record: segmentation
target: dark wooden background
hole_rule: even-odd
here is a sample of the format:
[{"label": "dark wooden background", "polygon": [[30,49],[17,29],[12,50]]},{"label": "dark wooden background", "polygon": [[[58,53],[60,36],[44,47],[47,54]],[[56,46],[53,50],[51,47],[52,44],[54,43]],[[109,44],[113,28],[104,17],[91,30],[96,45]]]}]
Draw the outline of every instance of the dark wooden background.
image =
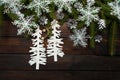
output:
[{"label": "dark wooden background", "polygon": [[65,27],[62,27],[62,36],[64,39],[64,49],[65,55],[63,58],[59,58],[59,61],[56,63],[54,63],[52,58],[49,58],[46,66],[40,66],[40,70],[35,70],[35,66],[30,66],[28,63],[30,57],[28,52],[30,48],[28,47],[32,46],[31,44],[31,40],[29,39],[27,39],[22,36],[17,36],[17,28],[11,24],[10,20],[6,18],[4,21],[2,26],[0,26],[0,80],[120,80],[120,56],[119,58],[120,50],[120,38],[119,34],[115,34],[119,36],[118,37],[116,41],[117,45],[116,46],[116,55],[118,56],[107,56],[108,54],[108,50],[107,43],[108,45],[107,39],[104,39],[102,43],[98,44],[95,45],[97,45],[95,49],[86,48],[78,47],[73,47],[72,44],[73,44],[68,37],[70,34],[69,30]]}]

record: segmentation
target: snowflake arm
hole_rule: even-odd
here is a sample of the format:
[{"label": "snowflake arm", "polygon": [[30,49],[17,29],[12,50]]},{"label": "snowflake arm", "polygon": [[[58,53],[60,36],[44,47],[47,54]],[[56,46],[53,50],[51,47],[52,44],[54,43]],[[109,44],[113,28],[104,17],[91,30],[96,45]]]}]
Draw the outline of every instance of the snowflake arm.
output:
[{"label": "snowflake arm", "polygon": [[113,1],[115,2],[111,2],[107,4],[111,7],[111,14],[115,16],[117,16],[117,17],[120,21],[120,1],[118,0]]},{"label": "snowflake arm", "polygon": [[106,28],[105,20],[101,19],[100,19],[98,23],[99,27],[98,25],[99,29],[103,29]]},{"label": "snowflake arm", "polygon": [[67,23],[67,26],[71,29],[76,29],[76,28],[78,24],[78,22],[77,21],[73,19],[69,19]]},{"label": "snowflake arm", "polygon": [[29,16],[25,18],[24,15],[20,17],[19,18],[19,19],[14,21],[13,24],[17,26],[18,28],[18,35],[21,35],[23,33],[28,32],[28,34],[31,34],[33,32],[33,28],[32,30],[33,26],[35,29],[38,25],[33,21],[32,20],[33,16]]},{"label": "snowflake arm", "polygon": [[100,20],[99,19],[98,12],[99,14],[100,8],[99,7],[95,7],[93,6],[95,2],[94,0],[87,0],[87,4],[84,8],[82,4],[79,4],[80,7],[78,9],[77,7],[78,13],[79,11],[81,15],[78,17],[78,21],[85,21],[85,23],[88,27],[93,20],[96,21]]},{"label": "snowflake arm", "polygon": [[47,51],[48,57],[54,56],[54,61],[57,62],[58,58],[57,60],[57,56],[63,57],[64,56],[64,52],[62,50],[62,46],[61,45],[65,43],[62,42],[62,38],[60,38],[60,32],[62,31],[58,30],[60,27],[61,26],[57,24],[59,23],[55,20],[54,19],[51,23],[51,24],[53,31],[52,30],[53,37],[52,35],[48,41]]},{"label": "snowflake arm", "polygon": [[11,11],[11,12],[16,14],[21,10],[23,6],[21,2],[21,0],[1,0],[2,4],[6,5],[3,7],[5,7],[5,11],[3,12],[8,13]]},{"label": "snowflake arm", "polygon": [[0,1],[0,6],[4,4],[5,3],[1,0]]},{"label": "snowflake arm", "polygon": [[43,40],[41,38],[42,31],[38,28],[40,27],[38,27],[35,32],[32,36],[34,36],[32,37],[36,39],[32,39],[33,45],[33,47],[30,47],[31,49],[29,52],[34,54],[31,54],[31,60],[29,61],[30,65],[36,64],[36,69],[40,69],[39,68],[40,63],[42,65],[46,65],[46,58],[45,49],[43,44]]},{"label": "snowflake arm", "polygon": [[87,34],[86,29],[88,28],[85,27],[80,30],[74,30],[73,35],[70,36],[70,39],[73,40],[74,44],[74,46],[82,45],[80,46],[85,47],[87,46],[87,40],[89,37],[85,34]]},{"label": "snowflake arm", "polygon": [[48,18],[47,20],[46,16],[41,16],[39,20],[39,24],[43,26],[45,26],[48,22]]},{"label": "snowflake arm", "polygon": [[96,35],[95,38],[95,42],[96,42],[100,43],[103,39],[101,35]]},{"label": "snowflake arm", "polygon": [[58,11],[57,12],[59,13],[63,11],[63,9],[64,9],[70,13],[73,11],[71,9],[73,8],[70,6],[78,0],[53,0],[53,1],[58,8]]},{"label": "snowflake arm", "polygon": [[37,15],[38,16],[42,15],[42,12],[46,12],[46,13],[50,12],[49,7],[48,5],[52,2],[49,0],[33,0],[27,7],[27,8],[35,11]]}]

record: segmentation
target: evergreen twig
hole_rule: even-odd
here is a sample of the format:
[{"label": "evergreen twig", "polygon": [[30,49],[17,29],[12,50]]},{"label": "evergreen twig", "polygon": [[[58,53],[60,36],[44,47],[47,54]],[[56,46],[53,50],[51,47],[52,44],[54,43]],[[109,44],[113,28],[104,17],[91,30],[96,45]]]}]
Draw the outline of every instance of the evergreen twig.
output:
[{"label": "evergreen twig", "polygon": [[115,55],[115,42],[117,31],[117,22],[115,21],[113,22],[112,23],[112,24],[110,28],[109,37],[109,52],[111,56]]},{"label": "evergreen twig", "polygon": [[91,48],[95,48],[95,41],[94,37],[95,33],[95,25],[93,21],[90,26],[90,35],[92,38],[90,40],[90,46]]},{"label": "evergreen twig", "polygon": [[2,26],[3,22],[3,18],[2,7],[0,5],[0,26]]}]

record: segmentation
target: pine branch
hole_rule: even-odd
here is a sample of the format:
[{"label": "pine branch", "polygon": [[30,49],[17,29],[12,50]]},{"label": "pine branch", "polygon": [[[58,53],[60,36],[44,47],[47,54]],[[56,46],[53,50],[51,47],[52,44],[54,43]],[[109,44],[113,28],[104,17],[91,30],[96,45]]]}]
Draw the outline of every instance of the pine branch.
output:
[{"label": "pine branch", "polygon": [[0,26],[2,26],[3,22],[3,16],[2,7],[0,5]]},{"label": "pine branch", "polygon": [[8,17],[13,21],[19,18],[18,17],[18,16],[12,13],[7,13]]},{"label": "pine branch", "polygon": [[94,40],[95,32],[95,25],[93,21],[90,26],[90,35],[92,38],[90,40],[90,46],[91,48],[95,48],[95,38]]},{"label": "pine branch", "polygon": [[115,21],[111,23],[113,24],[109,27],[112,27],[110,28],[109,37],[109,52],[111,56],[115,55],[115,42],[117,31],[117,22]]}]

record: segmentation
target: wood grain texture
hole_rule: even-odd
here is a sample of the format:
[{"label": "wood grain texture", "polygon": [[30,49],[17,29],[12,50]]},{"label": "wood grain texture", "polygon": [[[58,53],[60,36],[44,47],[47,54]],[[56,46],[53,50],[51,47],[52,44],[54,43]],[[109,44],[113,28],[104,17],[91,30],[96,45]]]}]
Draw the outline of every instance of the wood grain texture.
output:
[{"label": "wood grain texture", "polygon": [[[111,72],[99,71],[3,71],[5,72],[1,71],[0,71],[1,72],[0,74],[1,80],[57,80],[55,79],[60,80],[119,80],[120,78],[119,76],[120,72],[115,72],[109,71]],[[10,74],[8,75],[5,74]]]},{"label": "wood grain texture", "polygon": [[[41,64],[40,68],[41,72],[43,70],[47,71],[66,70],[71,70],[75,71],[88,70],[93,71],[97,70],[108,71],[120,71],[120,58],[118,57],[108,57],[88,55],[66,55],[62,58],[63,59],[59,58],[59,62],[53,62],[53,58],[48,58],[48,60],[46,61],[48,61],[46,66],[42,66]],[[31,66],[28,64],[29,58],[29,54],[24,55],[18,54],[12,55],[14,54],[4,54],[0,55],[0,71],[5,70],[14,71],[12,70],[17,70],[17,71],[21,70],[30,71],[34,70],[35,66]]]},{"label": "wood grain texture", "polygon": [[[24,38],[14,37],[2,37],[4,38],[0,38],[0,54],[7,53],[22,53],[20,54],[28,53],[30,48],[28,47],[32,46],[32,43],[30,39],[29,40]],[[72,41],[70,39],[66,38],[65,37],[63,41],[64,41],[63,49],[66,54],[89,54],[89,55],[93,54],[92,50],[88,48],[76,47],[74,47]],[[88,53],[86,53],[86,50],[90,52]]]},{"label": "wood grain texture", "polygon": [[73,47],[73,42],[69,39],[69,35],[71,34],[69,30],[64,24],[62,28],[61,27],[62,33],[62,37],[65,44],[62,46],[64,47],[63,50],[65,52],[65,56],[63,58],[59,58],[59,61],[55,63],[54,64],[53,59],[52,57],[47,59],[48,62],[46,66],[40,66],[40,70],[35,70],[35,65],[31,66],[27,63],[30,59],[30,53],[28,53],[28,52],[30,48],[28,47],[32,46],[31,43],[32,43],[30,39],[26,39],[23,35],[21,36],[17,36],[17,28],[10,23],[9,19],[5,19],[3,26],[0,26],[0,80],[120,80],[120,56],[119,58],[120,52],[120,33],[116,34],[118,38],[117,37],[116,44],[116,55],[119,55],[117,56],[108,56],[108,43],[107,36],[104,36],[104,40],[100,44],[96,44],[96,48],[94,49],[90,49],[89,47],[85,48],[79,47]]}]

